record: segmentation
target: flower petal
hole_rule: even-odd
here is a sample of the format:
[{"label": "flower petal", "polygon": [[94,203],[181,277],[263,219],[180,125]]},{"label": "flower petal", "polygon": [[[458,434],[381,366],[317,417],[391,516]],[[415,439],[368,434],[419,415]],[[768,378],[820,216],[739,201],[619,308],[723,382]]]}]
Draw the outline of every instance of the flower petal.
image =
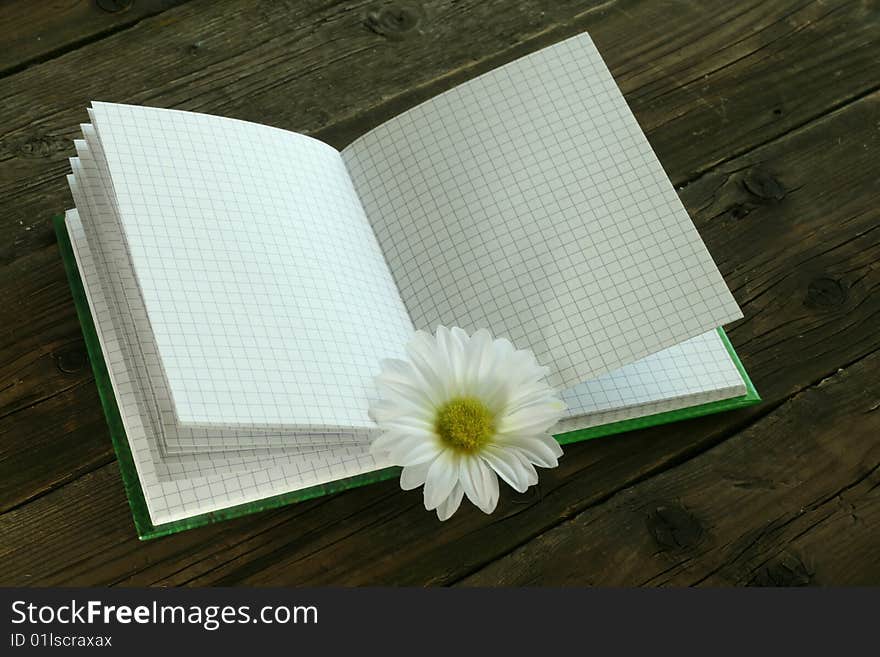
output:
[{"label": "flower petal", "polygon": [[489,354],[483,367],[479,378],[474,384],[475,393],[485,404],[497,414],[503,413],[507,406],[510,393],[510,387],[513,382],[510,369],[504,361],[497,359],[493,343],[488,349]]},{"label": "flower petal", "polygon": [[539,479],[538,474],[534,466],[524,454],[519,450],[513,450],[527,472],[528,478],[528,485],[531,486],[537,484]]},{"label": "flower petal", "polygon": [[481,509],[485,513],[489,514],[493,512],[497,506],[500,495],[498,478],[494,470],[484,465],[482,469],[484,474],[484,489],[487,493],[489,497],[488,503],[486,507]]},{"label": "flower petal", "polygon": [[460,460],[460,482],[468,499],[485,513],[489,514],[496,508],[499,496],[498,480],[494,470],[487,465],[479,457],[465,457]]},{"label": "flower petal", "polygon": [[430,421],[433,417],[434,412],[433,408],[418,405],[414,402],[407,402],[394,397],[374,401],[370,403],[369,412],[369,416],[378,424],[390,422],[403,417],[410,416],[426,422]]},{"label": "flower petal", "polygon": [[534,405],[523,408],[509,415],[502,416],[498,423],[498,432],[504,434],[523,434],[542,433],[552,426],[558,421],[565,409],[565,405],[560,401],[539,405]]},{"label": "flower petal", "polygon": [[542,382],[532,382],[534,383],[522,384],[514,389],[508,400],[508,405],[506,410],[506,414],[511,415],[522,409],[535,405],[559,405],[556,403],[561,401],[556,396],[556,392],[550,387]]},{"label": "flower petal", "polygon": [[437,512],[438,518],[442,521],[444,521],[451,517],[459,507],[463,498],[464,492],[462,486],[457,482],[451,493],[437,508]]},{"label": "flower petal", "polygon": [[558,459],[563,453],[561,446],[550,434],[540,434],[532,436],[511,436],[499,437],[499,444],[517,449],[532,463],[541,467],[548,468],[557,467]]},{"label": "flower petal", "polygon": [[425,440],[436,439],[433,425],[428,421],[420,417],[406,416],[402,416],[392,419],[386,419],[380,423],[381,428],[386,431],[393,431],[405,435],[409,435],[416,436]]},{"label": "flower petal", "polygon": [[402,469],[400,479],[400,485],[403,490],[412,490],[421,486],[425,483],[427,474],[432,462],[426,462],[424,463],[407,466]]},{"label": "flower petal", "polygon": [[381,372],[375,379],[377,387],[381,389],[386,387],[409,398],[428,399],[429,403],[436,401],[431,397],[432,390],[412,363],[397,359],[383,359],[381,363]]},{"label": "flower petal", "polygon": [[436,405],[435,400],[442,398],[420,380],[410,381],[402,381],[390,378],[386,378],[381,375],[375,379],[376,387],[383,398],[416,408],[430,409]]},{"label": "flower petal", "polygon": [[524,465],[523,461],[514,449],[506,450],[496,445],[489,445],[482,450],[481,456],[486,462],[504,481],[518,492],[523,493],[529,487],[530,474]]},{"label": "flower petal", "polygon": [[[414,367],[422,378],[429,389],[443,395],[445,400],[446,388],[447,367],[445,357],[438,353],[436,341],[431,335],[423,331],[417,331],[407,345],[406,349]],[[441,398],[437,403],[443,402]]]},{"label": "flower petal", "polygon": [[467,357],[468,346],[471,339],[465,331],[459,327],[452,327],[450,330],[451,337],[455,340],[461,353],[463,358]]},{"label": "flower petal", "polygon": [[408,441],[400,441],[390,450],[390,459],[394,465],[407,466],[416,465],[430,461],[438,457],[442,450],[437,441],[413,440]]},{"label": "flower petal", "polygon": [[441,453],[433,462],[427,472],[424,489],[424,500],[425,508],[429,510],[435,509],[443,503],[450,494],[459,479],[459,456],[451,450],[447,449]]},{"label": "flower petal", "polygon": [[465,347],[465,357],[466,363],[465,367],[464,384],[467,394],[472,395],[476,394],[476,387],[483,377],[485,368],[488,372],[488,364],[491,358],[491,351],[492,337],[486,329],[479,329],[470,338]]},{"label": "flower petal", "polygon": [[398,445],[400,441],[407,439],[407,436],[396,432],[384,432],[372,441],[370,448],[371,453],[376,454],[384,454],[389,452]]},{"label": "flower petal", "polygon": [[451,367],[451,374],[453,381],[453,387],[452,391],[454,395],[464,395],[469,393],[466,385],[467,369],[467,346],[470,340],[466,332],[457,326],[450,329],[448,337],[449,345],[449,359]]},{"label": "flower petal", "polygon": [[461,394],[460,386],[464,365],[464,355],[459,342],[453,335],[451,331],[444,326],[438,326],[436,332],[437,351],[438,357],[444,361],[446,366],[446,391],[448,396],[452,397]]}]

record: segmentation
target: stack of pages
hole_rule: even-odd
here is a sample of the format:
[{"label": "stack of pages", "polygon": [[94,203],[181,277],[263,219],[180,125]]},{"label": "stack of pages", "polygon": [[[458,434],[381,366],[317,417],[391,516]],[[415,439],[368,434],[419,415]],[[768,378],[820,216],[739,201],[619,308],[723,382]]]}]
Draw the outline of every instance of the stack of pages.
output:
[{"label": "stack of pages", "polygon": [[375,426],[367,413],[381,359],[401,356],[414,330],[446,326],[488,330],[534,352],[569,407],[557,438],[568,442],[751,403],[758,398],[719,326],[741,317],[739,309],[589,36],[580,35],[475,78],[386,122],[340,151],[307,136],[238,120],[165,109],[92,102],[68,179],[76,207],[57,221],[60,242],[140,535],[150,537],[388,476],[388,465],[368,453]]}]

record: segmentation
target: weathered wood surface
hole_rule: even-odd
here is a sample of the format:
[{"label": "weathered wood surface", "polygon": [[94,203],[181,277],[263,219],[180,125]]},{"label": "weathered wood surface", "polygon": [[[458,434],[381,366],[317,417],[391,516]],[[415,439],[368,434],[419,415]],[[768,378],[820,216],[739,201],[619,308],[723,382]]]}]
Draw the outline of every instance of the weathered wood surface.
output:
[{"label": "weathered wood surface", "polygon": [[[536,583],[715,584],[880,583],[878,372],[880,141],[880,6],[875,2],[530,2],[524,1],[215,3],[195,1],[168,8],[138,0],[109,23],[79,8],[63,21],[57,15],[16,20],[14,2],[0,9],[0,25],[23,25],[0,65],[0,219],[0,555],[6,584],[447,584]],[[493,517],[468,509],[443,525],[421,509],[418,493],[404,493],[388,482],[142,544],[136,539],[48,218],[71,204],[64,180],[73,137],[92,98],[212,112],[307,132],[340,146],[392,115],[473,75],[585,29],[591,32],[746,314],[728,332],[766,401],[751,409],[568,447],[560,468],[545,475],[536,494],[508,496]],[[36,46],[21,35],[42,35]]]},{"label": "weathered wood surface", "polygon": [[[880,524],[880,420],[876,390],[870,390],[880,366],[880,354],[874,353],[838,374],[795,395],[775,411],[704,454],[623,491],[600,507],[593,507],[535,539],[466,579],[466,584],[573,585],[678,584],[714,586],[733,583],[758,585],[855,584],[880,577],[880,551],[876,542],[862,541],[858,535]],[[814,559],[816,553],[830,552],[833,558]]]},{"label": "weathered wood surface", "polygon": [[132,26],[142,18],[156,14],[181,2],[182,0],[87,0],[56,0],[52,2],[34,2],[30,0],[5,0],[0,6],[0,34],[4,35],[4,48],[0,53],[0,74],[8,74],[45,59],[57,57],[59,53],[79,47],[91,41],[99,39]]}]

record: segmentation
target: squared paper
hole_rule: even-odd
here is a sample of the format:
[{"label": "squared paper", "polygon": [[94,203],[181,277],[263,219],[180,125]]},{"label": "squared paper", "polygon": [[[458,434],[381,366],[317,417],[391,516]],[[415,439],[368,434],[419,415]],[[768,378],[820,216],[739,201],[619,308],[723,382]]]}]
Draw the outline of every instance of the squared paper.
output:
[{"label": "squared paper", "polygon": [[379,359],[399,354],[413,329],[337,150],[310,137],[245,122],[173,110],[95,103],[91,113],[109,170],[120,223],[180,424],[195,425],[295,426],[304,430],[338,430],[372,427],[367,410]]},{"label": "squared paper", "polygon": [[604,411],[713,392],[724,398],[745,394],[744,382],[719,335],[717,330],[712,330],[598,377],[561,391],[561,396],[567,407],[566,417],[575,417]]},{"label": "squared paper", "polygon": [[65,222],[104,358],[150,518],[153,524],[167,523],[296,490],[374,471],[388,466],[368,453],[367,445],[328,446],[320,450],[298,450],[294,444],[286,450],[241,450],[236,452],[169,455],[164,453],[145,405],[139,403],[139,371],[126,362],[125,338],[113,325],[110,298],[105,292],[107,282],[102,280],[77,211],[68,211]]},{"label": "squared paper", "polygon": [[640,416],[671,411],[687,407],[741,396],[747,393],[746,384],[717,329],[695,337],[563,391],[560,394],[568,409],[554,431],[560,433],[587,428]]},{"label": "squared paper", "polygon": [[743,316],[624,99],[588,35],[582,34],[524,57],[460,85],[386,122],[345,148],[342,155],[416,328],[431,330],[438,324],[457,325],[469,331],[483,327],[535,352],[538,361],[551,368],[550,384],[565,388],[600,375]]},{"label": "squared paper", "polygon": [[334,443],[364,442],[364,437],[357,432],[308,434],[300,431],[294,436],[291,431],[240,427],[228,428],[217,425],[199,427],[178,425],[149,321],[131,265],[127,248],[119,228],[111,186],[101,146],[91,125],[82,125],[84,140],[74,140],[78,157],[70,159],[73,173],[69,178],[71,192],[83,218],[83,231],[93,253],[98,277],[102,282],[105,296],[110,301],[102,319],[112,325],[122,340],[121,345],[128,363],[140,415],[150,424],[150,431],[161,436],[163,449],[170,453],[178,453],[211,450],[236,450],[257,447],[280,447],[314,445],[321,447]]}]

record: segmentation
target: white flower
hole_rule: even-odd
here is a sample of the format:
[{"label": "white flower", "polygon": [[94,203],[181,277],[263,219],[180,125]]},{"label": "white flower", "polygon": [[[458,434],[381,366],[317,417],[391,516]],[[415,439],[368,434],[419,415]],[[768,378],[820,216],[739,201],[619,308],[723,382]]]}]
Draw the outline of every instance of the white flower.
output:
[{"label": "white flower", "polygon": [[399,484],[405,491],[424,485],[424,503],[427,510],[436,509],[439,519],[446,520],[458,509],[464,495],[486,514],[495,510],[499,496],[498,476],[520,493],[539,480],[534,465],[546,468],[556,467],[563,450],[548,431],[559,419],[566,406],[542,380],[548,370],[538,365],[531,351],[516,350],[507,339],[493,339],[486,330],[480,330],[470,337],[463,329],[439,327],[435,337],[424,331],[417,332],[406,348],[410,362],[394,359],[383,361],[377,384],[382,399],[371,405],[371,413],[382,431],[371,447],[375,453],[389,454],[392,462],[403,467]]}]

